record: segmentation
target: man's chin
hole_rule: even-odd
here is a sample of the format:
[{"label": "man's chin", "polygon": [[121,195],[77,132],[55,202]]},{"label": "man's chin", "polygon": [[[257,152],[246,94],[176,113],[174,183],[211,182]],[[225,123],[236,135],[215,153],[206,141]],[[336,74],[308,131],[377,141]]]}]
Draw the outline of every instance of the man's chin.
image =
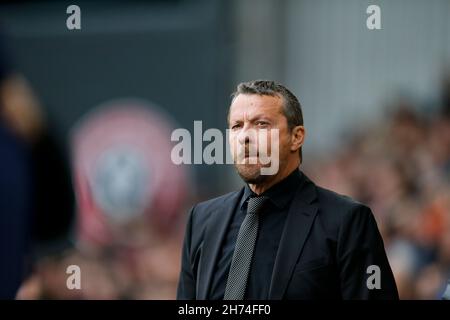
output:
[{"label": "man's chin", "polygon": [[261,169],[259,165],[243,164],[239,164],[241,165],[235,165],[237,171],[243,181],[249,184],[258,184],[264,182],[269,176],[265,175],[261,175]]}]

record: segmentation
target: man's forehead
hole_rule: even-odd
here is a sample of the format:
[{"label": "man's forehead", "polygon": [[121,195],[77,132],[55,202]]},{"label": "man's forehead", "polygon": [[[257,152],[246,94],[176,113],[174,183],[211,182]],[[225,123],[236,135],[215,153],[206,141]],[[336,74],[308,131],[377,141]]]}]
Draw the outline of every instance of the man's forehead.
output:
[{"label": "man's forehead", "polygon": [[264,111],[264,113],[277,113],[281,110],[282,102],[283,102],[281,97],[277,95],[271,96],[267,95],[249,94],[239,94],[233,101],[230,107],[230,114],[236,113],[240,114],[249,112],[251,113]]}]

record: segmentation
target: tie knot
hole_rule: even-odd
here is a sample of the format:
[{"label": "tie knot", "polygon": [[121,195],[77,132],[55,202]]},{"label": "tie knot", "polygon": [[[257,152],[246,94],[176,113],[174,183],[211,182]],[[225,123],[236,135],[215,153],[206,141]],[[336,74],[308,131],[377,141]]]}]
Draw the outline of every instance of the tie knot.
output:
[{"label": "tie knot", "polygon": [[253,197],[249,198],[247,206],[247,213],[252,214],[258,214],[263,208],[265,204],[269,199],[268,197],[264,196],[259,196],[257,197]]}]

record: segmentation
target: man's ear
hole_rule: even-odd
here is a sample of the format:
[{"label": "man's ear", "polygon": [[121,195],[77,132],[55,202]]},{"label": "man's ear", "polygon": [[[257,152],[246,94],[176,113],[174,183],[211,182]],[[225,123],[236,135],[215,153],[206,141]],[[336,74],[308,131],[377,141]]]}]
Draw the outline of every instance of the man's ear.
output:
[{"label": "man's ear", "polygon": [[291,134],[291,151],[295,152],[296,151],[303,145],[305,137],[305,133],[306,134],[304,126],[300,125],[302,126],[297,126],[292,129]]}]

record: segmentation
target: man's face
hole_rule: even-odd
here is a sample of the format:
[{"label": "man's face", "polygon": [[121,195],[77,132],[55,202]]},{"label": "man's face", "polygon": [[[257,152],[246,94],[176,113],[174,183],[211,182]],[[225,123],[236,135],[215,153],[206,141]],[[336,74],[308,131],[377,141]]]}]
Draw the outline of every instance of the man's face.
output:
[{"label": "man's face", "polygon": [[[229,127],[230,131],[229,140],[232,154],[236,169],[243,180],[248,183],[255,184],[262,183],[272,176],[261,174],[261,168],[271,166],[261,156],[265,154],[271,158],[271,162],[276,161],[281,168],[288,158],[293,156],[291,149],[291,137],[286,118],[283,112],[283,99],[279,96],[272,96],[253,94],[239,94],[233,101],[229,113]],[[273,139],[273,134],[278,130],[278,139]],[[279,154],[272,152],[276,149],[275,142],[278,146]],[[272,158],[276,155],[277,159]]]}]

